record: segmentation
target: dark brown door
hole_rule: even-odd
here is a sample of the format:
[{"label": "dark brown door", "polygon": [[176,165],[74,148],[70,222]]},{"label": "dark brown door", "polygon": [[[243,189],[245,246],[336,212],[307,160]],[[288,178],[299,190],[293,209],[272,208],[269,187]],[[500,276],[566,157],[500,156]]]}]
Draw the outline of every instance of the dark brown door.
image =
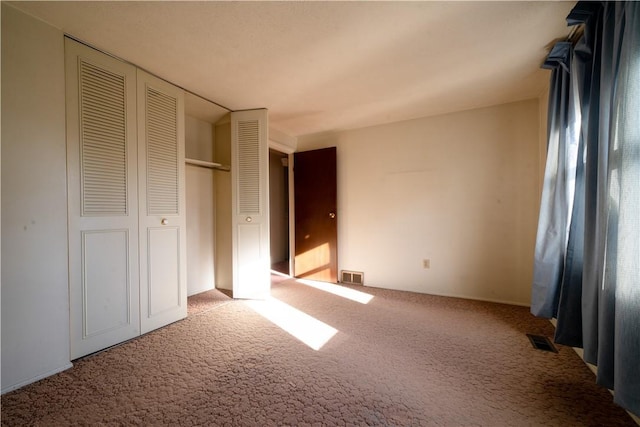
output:
[{"label": "dark brown door", "polygon": [[337,208],[336,147],[324,149],[295,153],[294,158],[295,237],[295,250],[294,269],[295,277],[337,283]]}]

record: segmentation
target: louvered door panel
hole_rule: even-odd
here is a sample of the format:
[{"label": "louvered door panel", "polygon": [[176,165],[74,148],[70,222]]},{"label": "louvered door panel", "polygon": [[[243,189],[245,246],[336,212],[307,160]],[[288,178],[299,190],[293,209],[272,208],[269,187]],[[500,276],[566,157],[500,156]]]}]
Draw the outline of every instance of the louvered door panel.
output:
[{"label": "louvered door panel", "polygon": [[237,123],[238,140],[238,213],[248,215],[261,213],[260,204],[260,155],[259,124],[259,120],[242,120]]},{"label": "louvered door panel", "polygon": [[141,329],[144,333],[186,317],[186,241],[184,170],[184,95],[181,90],[138,69],[138,141],[140,210],[139,214],[140,234],[140,281]]},{"label": "louvered door panel", "polygon": [[177,101],[175,97],[171,97],[152,88],[148,88],[146,92],[147,114],[147,195],[148,211],[149,215],[178,214],[178,205],[179,201],[178,190],[178,148],[176,143],[177,139]]},{"label": "louvered door panel", "polygon": [[82,214],[102,216],[127,214],[127,160],[125,82],[125,76],[101,68],[81,59],[79,75],[80,85],[80,110]]},{"label": "louvered door panel", "polygon": [[138,223],[137,189],[136,82],[136,68],[66,38],[66,86],[68,205],[69,229],[70,333],[72,360],[140,335],[139,318]]},{"label": "louvered door panel", "polygon": [[264,299],[270,295],[270,259],[268,203],[268,122],[267,109],[231,113],[232,137],[232,180],[233,184],[232,195],[233,206],[232,211],[233,283],[233,298]]}]

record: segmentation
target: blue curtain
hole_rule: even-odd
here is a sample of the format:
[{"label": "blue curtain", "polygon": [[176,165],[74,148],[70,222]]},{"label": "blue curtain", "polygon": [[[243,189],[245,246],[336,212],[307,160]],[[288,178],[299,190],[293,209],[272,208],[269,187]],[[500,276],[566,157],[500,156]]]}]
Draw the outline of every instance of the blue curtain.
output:
[{"label": "blue curtain", "polygon": [[[571,113],[572,104],[568,103],[566,112],[557,112],[550,106],[548,159],[540,215],[532,292],[532,313],[545,317],[557,317],[556,342],[583,348],[585,360],[597,366],[597,383],[614,390],[614,401],[633,412],[640,415],[640,2],[579,2],[567,18],[569,25],[584,24],[584,34],[571,53],[568,79],[571,83],[569,97],[577,100],[577,112]],[[567,127],[557,118],[566,113],[569,127],[577,123],[578,155],[574,170],[571,164],[554,166],[562,156],[562,145],[553,142],[552,136],[566,132]],[[571,185],[575,191],[569,211],[554,198],[548,197],[547,188]],[[563,244],[559,227],[552,229],[549,217],[564,218],[568,212],[567,235]],[[557,83],[556,68],[551,77],[550,100],[565,96],[565,91]],[[550,240],[545,236],[558,234],[553,245],[553,265],[543,256]],[[554,172],[564,168],[573,179]]]},{"label": "blue curtain", "polygon": [[539,316],[552,317],[556,315],[568,235],[568,227],[574,191],[575,169],[577,148],[575,94],[575,90],[572,90],[571,69],[572,45],[568,42],[559,42],[552,49],[543,67],[552,69],[551,83],[548,110],[548,136],[547,159],[538,227],[532,291],[532,313]]},{"label": "blue curtain", "polygon": [[606,295],[602,310],[611,324],[607,326],[613,329],[614,335],[607,330],[601,330],[600,334],[611,338],[611,346],[598,352],[598,367],[605,362],[609,370],[598,374],[604,386],[615,389],[615,401],[636,413],[640,414],[640,3],[634,2],[623,6],[617,5],[613,14],[617,28],[625,28],[621,35],[615,32],[614,45],[619,48],[616,84],[612,92],[611,134],[609,144],[606,253],[604,275],[602,288]]}]

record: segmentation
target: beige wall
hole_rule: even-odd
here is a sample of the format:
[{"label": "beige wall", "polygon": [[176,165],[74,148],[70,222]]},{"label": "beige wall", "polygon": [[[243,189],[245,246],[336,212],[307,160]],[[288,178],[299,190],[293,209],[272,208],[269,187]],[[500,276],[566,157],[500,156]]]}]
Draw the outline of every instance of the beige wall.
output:
[{"label": "beige wall", "polygon": [[269,165],[269,191],[270,195],[269,199],[270,219],[270,246],[271,264],[288,260],[288,253],[289,237],[288,230],[289,224],[288,205],[287,188],[288,184],[285,174],[285,168],[282,164],[282,159],[287,157],[285,154],[270,152]]},{"label": "beige wall", "polygon": [[[215,191],[213,170],[187,164],[185,168],[186,192],[187,257],[187,295],[193,295],[214,288],[214,245],[215,239],[214,232],[215,218],[214,199]],[[185,120],[185,147],[186,157],[191,159],[209,161],[213,161],[213,153],[214,139],[213,124],[186,115]]]},{"label": "beige wall", "polygon": [[[214,172],[215,192],[215,268],[216,266],[215,284],[217,289],[233,290],[232,217],[231,213],[232,191],[231,172],[221,171]],[[214,149],[214,160],[220,164],[229,166],[231,162],[231,126],[228,115],[214,125],[214,130],[216,143]]]},{"label": "beige wall", "polygon": [[7,391],[69,367],[69,306],[67,256],[67,208],[65,122],[64,50],[63,33],[2,3],[2,10],[2,270],[2,392]]},{"label": "beige wall", "polygon": [[185,119],[185,157],[189,159],[193,159],[213,162],[214,140],[213,124],[186,114]]},{"label": "beige wall", "polygon": [[[298,141],[298,151],[337,145],[338,167],[339,268],[365,272],[365,285],[426,293],[496,301],[527,305],[530,301],[530,287],[539,195],[539,108],[537,100],[521,102],[339,133],[331,136],[301,137]],[[423,269],[423,259],[430,259],[431,268]]]}]

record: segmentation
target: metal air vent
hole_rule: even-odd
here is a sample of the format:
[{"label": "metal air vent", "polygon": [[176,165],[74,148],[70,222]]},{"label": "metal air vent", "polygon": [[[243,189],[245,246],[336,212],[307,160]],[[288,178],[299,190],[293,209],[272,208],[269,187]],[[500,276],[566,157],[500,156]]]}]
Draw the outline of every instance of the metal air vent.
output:
[{"label": "metal air vent", "polygon": [[526,334],[534,348],[539,350],[552,352],[557,353],[558,351],[553,344],[547,337],[543,336],[530,334]]},{"label": "metal air vent", "polygon": [[340,282],[342,283],[359,285],[363,285],[364,279],[364,272],[359,272],[342,270],[340,277],[341,277]]}]

